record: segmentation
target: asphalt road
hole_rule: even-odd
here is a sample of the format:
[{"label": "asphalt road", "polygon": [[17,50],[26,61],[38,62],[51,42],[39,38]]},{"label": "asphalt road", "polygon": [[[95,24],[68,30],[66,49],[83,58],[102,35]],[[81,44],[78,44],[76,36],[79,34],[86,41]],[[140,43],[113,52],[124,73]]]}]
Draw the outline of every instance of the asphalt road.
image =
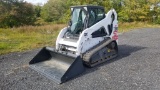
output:
[{"label": "asphalt road", "polygon": [[39,50],[35,50],[19,53],[13,53],[5,55],[1,55],[0,58],[0,90],[160,90],[160,28],[142,28],[144,29],[139,29],[124,33],[119,36],[119,55],[118,57],[100,65],[95,67],[96,68],[86,68],[86,71],[81,75],[67,82],[60,85],[47,78],[33,70],[28,67],[28,63],[36,54]]}]

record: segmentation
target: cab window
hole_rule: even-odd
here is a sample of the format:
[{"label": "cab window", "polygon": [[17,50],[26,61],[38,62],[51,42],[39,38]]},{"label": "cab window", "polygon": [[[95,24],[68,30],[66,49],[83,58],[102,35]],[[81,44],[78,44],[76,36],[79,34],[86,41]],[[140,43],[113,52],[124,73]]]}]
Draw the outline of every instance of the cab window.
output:
[{"label": "cab window", "polygon": [[105,17],[104,9],[91,8],[89,11],[89,16],[88,27],[92,26],[93,25],[101,20]]}]

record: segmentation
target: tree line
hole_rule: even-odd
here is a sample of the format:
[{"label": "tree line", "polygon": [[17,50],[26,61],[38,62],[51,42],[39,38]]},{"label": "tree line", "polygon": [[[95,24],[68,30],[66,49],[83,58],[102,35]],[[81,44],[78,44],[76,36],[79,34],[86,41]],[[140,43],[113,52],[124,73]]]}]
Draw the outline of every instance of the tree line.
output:
[{"label": "tree line", "polygon": [[65,23],[69,20],[70,16],[70,6],[79,5],[86,5],[90,4],[93,5],[97,5],[104,6],[106,12],[112,8],[113,8],[117,11],[118,15],[118,20],[121,22],[132,22],[136,21],[145,22],[157,23],[160,24],[160,0],[48,0],[48,2],[42,6],[40,5],[33,5],[22,0],[0,0],[0,27],[14,27],[26,25],[35,25],[35,21],[36,23],[39,19],[46,22]]}]

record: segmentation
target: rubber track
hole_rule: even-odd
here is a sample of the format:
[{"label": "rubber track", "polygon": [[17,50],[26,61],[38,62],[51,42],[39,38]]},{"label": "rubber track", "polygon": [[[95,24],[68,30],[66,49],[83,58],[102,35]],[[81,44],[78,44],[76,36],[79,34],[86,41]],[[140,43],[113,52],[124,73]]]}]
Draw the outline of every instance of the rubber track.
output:
[{"label": "rubber track", "polygon": [[107,45],[114,40],[111,40],[113,39],[108,38],[106,39],[93,47],[93,48],[90,49],[83,54],[83,59],[85,62],[89,62],[92,55]]}]

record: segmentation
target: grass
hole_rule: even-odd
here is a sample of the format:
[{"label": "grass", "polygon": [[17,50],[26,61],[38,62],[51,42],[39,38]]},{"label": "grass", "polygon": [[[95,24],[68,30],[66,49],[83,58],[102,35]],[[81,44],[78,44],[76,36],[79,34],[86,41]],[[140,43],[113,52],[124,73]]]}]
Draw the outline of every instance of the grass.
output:
[{"label": "grass", "polygon": [[154,27],[160,28],[160,25],[156,24],[149,23],[143,22],[134,22],[130,23],[119,23],[119,32],[124,33],[122,32],[127,32],[134,29],[143,28],[148,28],[146,27],[151,28],[156,28]]},{"label": "grass", "polygon": [[65,25],[63,24],[57,24],[53,25],[37,26],[25,26],[17,28],[5,29],[0,29],[0,54],[4,54],[12,52],[19,52],[32,49],[39,48],[46,46],[54,46],[56,39],[57,36],[61,28],[65,27]]},{"label": "grass", "polygon": [[[66,26],[65,24],[54,24],[54,25],[36,26],[24,26],[16,28],[0,29],[0,55],[12,52],[19,52],[27,50],[35,49],[36,48],[40,48],[46,46],[54,46],[55,44],[56,38],[59,32],[62,28]],[[150,27],[160,27],[159,25],[155,25],[146,23],[136,22],[132,22],[134,23],[120,23],[119,26],[119,32],[126,32],[133,29],[137,28]]]}]

